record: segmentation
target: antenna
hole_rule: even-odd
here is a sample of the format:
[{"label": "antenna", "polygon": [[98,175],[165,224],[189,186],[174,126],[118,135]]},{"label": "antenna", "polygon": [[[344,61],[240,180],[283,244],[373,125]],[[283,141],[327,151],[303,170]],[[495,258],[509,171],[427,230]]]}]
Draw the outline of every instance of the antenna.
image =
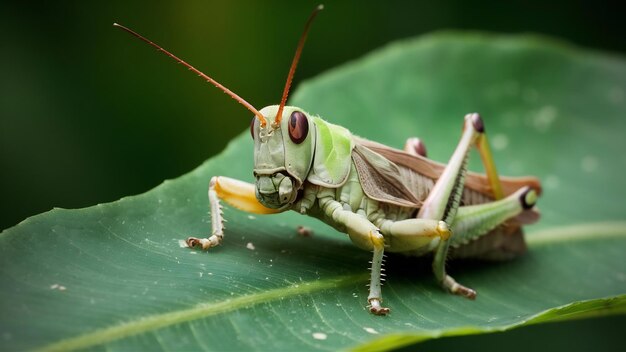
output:
[{"label": "antenna", "polygon": [[284,90],[277,114],[274,121],[273,126],[279,126],[280,122],[282,118],[282,113],[287,100],[288,95],[294,74],[305,42],[311,25],[316,16],[320,11],[324,9],[324,6],[320,3],[313,11],[309,17],[305,25],[304,30],[299,40],[295,55],[292,62],[289,72]]},{"label": "antenna", "polygon": [[197,74],[202,78],[209,82],[237,101],[256,115],[259,119],[262,127],[266,125],[266,120],[262,114],[259,111],[246,101],[230,90],[186,62],[164,49],[160,46],[144,37],[132,30],[122,25],[113,22],[113,26],[120,28],[157,49],[158,50],[186,67],[193,72]]}]

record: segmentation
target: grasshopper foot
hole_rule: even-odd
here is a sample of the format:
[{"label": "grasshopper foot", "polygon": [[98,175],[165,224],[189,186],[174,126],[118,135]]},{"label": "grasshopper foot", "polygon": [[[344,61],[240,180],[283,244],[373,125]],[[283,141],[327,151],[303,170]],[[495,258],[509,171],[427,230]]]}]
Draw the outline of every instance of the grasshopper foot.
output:
[{"label": "grasshopper foot", "polygon": [[188,247],[193,248],[200,248],[203,250],[207,250],[212,247],[214,247],[220,244],[220,242],[218,236],[214,235],[210,236],[212,237],[206,238],[201,238],[189,237],[186,241]]},{"label": "grasshopper foot", "polygon": [[383,307],[382,308],[380,299],[376,298],[373,298],[369,300],[370,306],[370,312],[376,315],[380,315],[382,316],[386,315],[390,312],[390,308]]},{"label": "grasshopper foot", "polygon": [[446,276],[443,282],[443,286],[451,293],[457,295],[462,296],[471,300],[475,299],[477,294],[475,290],[469,288],[457,283],[452,277]]},{"label": "grasshopper foot", "polygon": [[467,298],[471,300],[475,300],[477,294],[476,291],[470,288],[457,284],[458,286],[456,290],[456,292],[451,292],[453,293]]}]

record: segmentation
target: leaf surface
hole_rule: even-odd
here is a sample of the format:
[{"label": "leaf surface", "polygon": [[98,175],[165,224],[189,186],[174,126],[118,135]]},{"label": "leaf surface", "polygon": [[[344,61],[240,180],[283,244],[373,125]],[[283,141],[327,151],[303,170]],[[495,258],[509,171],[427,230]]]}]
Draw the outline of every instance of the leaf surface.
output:
[{"label": "leaf surface", "polygon": [[[251,216],[226,207],[227,230],[224,244],[206,254],[179,245],[189,235],[207,234],[211,225],[206,194],[210,176],[221,175],[252,181],[252,142],[247,131],[230,143],[226,150],[190,173],[138,196],[79,210],[57,209],[28,219],[0,235],[0,344],[7,350],[38,349],[163,350],[386,349],[441,336],[498,331],[529,324],[626,312],[626,230],[622,185],[626,162],[624,141],[626,102],[626,64],[619,58],[582,51],[557,42],[530,36],[495,36],[480,34],[441,33],[390,45],[362,59],[333,70],[301,85],[291,102],[361,136],[400,148],[411,135],[423,138],[433,159],[445,162],[457,145],[464,113],[480,111],[485,121],[500,173],[510,175],[535,174],[543,180],[544,194],[539,201],[543,217],[539,223],[528,228],[529,254],[511,262],[484,264],[452,261],[448,267],[457,280],[479,291],[476,302],[445,294],[435,283],[427,260],[391,256],[387,265],[388,280],[382,293],[393,314],[386,317],[374,317],[366,310],[368,253],[353,247],[345,236],[312,219],[295,214]],[[299,224],[313,228],[314,237],[300,237],[295,230]],[[480,171],[480,164],[473,154],[472,168]]]}]

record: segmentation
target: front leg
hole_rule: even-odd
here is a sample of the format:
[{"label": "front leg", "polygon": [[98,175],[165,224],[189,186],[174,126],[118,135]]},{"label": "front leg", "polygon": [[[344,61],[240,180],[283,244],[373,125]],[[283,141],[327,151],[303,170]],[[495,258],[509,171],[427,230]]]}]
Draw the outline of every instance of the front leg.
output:
[{"label": "front leg", "polygon": [[257,214],[271,214],[279,212],[281,210],[267,208],[260,203],[256,198],[254,185],[249,183],[226,177],[220,176],[215,176],[210,180],[208,195],[210,204],[211,214],[212,235],[207,238],[201,238],[189,237],[186,242],[189,247],[193,248],[198,246],[205,250],[217,246],[222,242],[224,235],[224,222],[222,208],[220,203],[220,199],[225,201],[232,206],[241,210]]},{"label": "front leg", "polygon": [[384,249],[384,237],[376,226],[363,216],[344,209],[340,203],[333,199],[329,198],[320,199],[320,204],[326,215],[335,222],[344,227],[353,243],[360,248],[373,251],[368,300],[371,313],[378,315],[385,315],[389,313],[390,309],[382,306],[381,281],[381,277]]}]

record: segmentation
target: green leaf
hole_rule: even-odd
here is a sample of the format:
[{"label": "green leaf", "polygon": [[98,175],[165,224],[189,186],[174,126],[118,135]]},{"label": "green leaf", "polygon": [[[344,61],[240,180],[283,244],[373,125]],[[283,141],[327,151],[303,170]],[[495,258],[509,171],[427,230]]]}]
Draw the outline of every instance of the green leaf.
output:
[{"label": "green leaf", "polygon": [[[293,213],[254,217],[226,207],[227,230],[224,245],[205,253],[179,246],[188,235],[208,234],[210,226],[206,193],[210,176],[223,175],[251,181],[252,143],[246,131],[221,153],[190,173],[138,196],[79,210],[57,209],[28,219],[0,235],[0,344],[6,350],[41,349],[173,350],[376,349],[387,349],[438,337],[505,330],[529,324],[626,312],[626,229],[622,184],[626,161],[623,138],[626,97],[626,65],[622,59],[581,50],[537,37],[443,33],[393,44],[373,54],[302,84],[291,102],[363,136],[400,148],[406,137],[419,136],[427,143],[430,157],[444,162],[451,154],[459,137],[464,113],[481,111],[490,135],[499,172],[512,175],[533,174],[542,178],[545,191],[539,202],[544,217],[538,224],[528,228],[529,254],[511,262],[481,264],[451,261],[448,269],[461,282],[479,291],[475,302],[444,293],[433,281],[428,260],[390,256],[387,269],[388,279],[382,293],[393,314],[386,317],[373,316],[366,310],[368,253],[353,247],[345,236],[314,220]],[[297,236],[296,225],[307,225],[315,230],[313,237]]]}]

